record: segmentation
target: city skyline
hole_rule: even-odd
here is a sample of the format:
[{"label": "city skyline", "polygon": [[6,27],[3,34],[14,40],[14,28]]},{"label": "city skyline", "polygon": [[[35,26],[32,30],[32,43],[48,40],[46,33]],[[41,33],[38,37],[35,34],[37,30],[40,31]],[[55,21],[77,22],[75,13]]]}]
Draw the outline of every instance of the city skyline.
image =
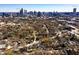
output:
[{"label": "city skyline", "polygon": [[79,4],[0,4],[0,12],[19,12],[19,11],[22,7],[24,10],[31,11],[35,11],[48,12],[55,12],[53,11],[57,12],[55,11],[60,12],[73,12],[73,8],[77,8],[77,12],[79,12]]}]

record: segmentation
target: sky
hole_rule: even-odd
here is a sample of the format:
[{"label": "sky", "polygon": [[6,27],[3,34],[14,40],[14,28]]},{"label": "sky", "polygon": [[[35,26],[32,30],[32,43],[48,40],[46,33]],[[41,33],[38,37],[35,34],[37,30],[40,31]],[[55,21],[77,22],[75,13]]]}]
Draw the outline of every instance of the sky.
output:
[{"label": "sky", "polygon": [[77,8],[77,12],[79,12],[79,4],[0,4],[0,12],[19,12],[19,11],[22,7],[24,10],[31,11],[36,11],[49,12],[55,12],[53,11],[57,12],[55,11],[60,12],[72,12],[73,10],[73,8]]}]

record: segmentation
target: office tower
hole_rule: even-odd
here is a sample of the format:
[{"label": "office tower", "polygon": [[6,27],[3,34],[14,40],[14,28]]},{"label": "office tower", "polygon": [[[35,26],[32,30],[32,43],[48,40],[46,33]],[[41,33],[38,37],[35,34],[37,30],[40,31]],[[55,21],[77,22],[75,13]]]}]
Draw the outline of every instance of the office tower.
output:
[{"label": "office tower", "polygon": [[11,19],[13,16],[13,14],[11,12],[10,15]]},{"label": "office tower", "polygon": [[37,17],[40,17],[41,16],[41,12],[38,12],[37,15]]},{"label": "office tower", "polygon": [[24,10],[24,15],[27,16],[27,10]]},{"label": "office tower", "polygon": [[48,16],[52,16],[53,15],[52,12],[48,12]]},{"label": "office tower", "polygon": [[4,19],[5,14],[3,11],[2,16]]},{"label": "office tower", "polygon": [[73,8],[73,12],[76,12],[76,8]]},{"label": "office tower", "polygon": [[37,16],[37,12],[35,10],[33,14],[36,16]]},{"label": "office tower", "polygon": [[30,11],[29,14],[32,15],[33,15],[33,11]]},{"label": "office tower", "polygon": [[23,13],[23,8],[21,8],[20,12],[20,16],[23,16],[24,12]]}]

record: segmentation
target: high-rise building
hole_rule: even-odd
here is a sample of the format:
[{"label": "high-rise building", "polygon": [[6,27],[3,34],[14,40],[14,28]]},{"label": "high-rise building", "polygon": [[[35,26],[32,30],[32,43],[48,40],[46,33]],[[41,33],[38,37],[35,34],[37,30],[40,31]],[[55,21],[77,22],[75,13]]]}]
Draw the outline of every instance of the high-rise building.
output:
[{"label": "high-rise building", "polygon": [[37,12],[35,10],[33,14],[36,16],[37,16]]},{"label": "high-rise building", "polygon": [[23,13],[23,8],[21,8],[20,12],[20,16],[23,16],[24,12]]},{"label": "high-rise building", "polygon": [[73,8],[73,12],[76,12],[76,8]]},{"label": "high-rise building", "polygon": [[24,15],[27,16],[27,10],[24,10]]},{"label": "high-rise building", "polygon": [[40,11],[37,13],[37,17],[40,17],[42,15]]},{"label": "high-rise building", "polygon": [[33,11],[30,11],[29,14],[32,15],[33,15]]},{"label": "high-rise building", "polygon": [[24,10],[24,14],[27,15],[27,10]]},{"label": "high-rise building", "polygon": [[3,11],[2,16],[4,19],[5,14]]}]

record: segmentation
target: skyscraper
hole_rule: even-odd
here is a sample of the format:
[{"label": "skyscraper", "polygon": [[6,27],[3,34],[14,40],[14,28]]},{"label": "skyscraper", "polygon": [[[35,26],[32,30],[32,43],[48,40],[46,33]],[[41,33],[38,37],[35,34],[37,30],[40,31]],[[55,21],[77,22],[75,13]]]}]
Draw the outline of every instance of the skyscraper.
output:
[{"label": "skyscraper", "polygon": [[27,16],[27,10],[24,10],[24,16]]},{"label": "skyscraper", "polygon": [[27,10],[24,10],[24,14],[27,14]]},{"label": "skyscraper", "polygon": [[35,11],[34,10],[34,15],[37,16],[37,12]]},{"label": "skyscraper", "polygon": [[24,12],[23,13],[23,8],[21,8],[20,12],[20,16],[23,16]]},{"label": "skyscraper", "polygon": [[42,15],[40,11],[37,13],[37,17],[40,17]]},{"label": "skyscraper", "polygon": [[76,8],[73,8],[73,12],[75,13],[76,12]]}]

